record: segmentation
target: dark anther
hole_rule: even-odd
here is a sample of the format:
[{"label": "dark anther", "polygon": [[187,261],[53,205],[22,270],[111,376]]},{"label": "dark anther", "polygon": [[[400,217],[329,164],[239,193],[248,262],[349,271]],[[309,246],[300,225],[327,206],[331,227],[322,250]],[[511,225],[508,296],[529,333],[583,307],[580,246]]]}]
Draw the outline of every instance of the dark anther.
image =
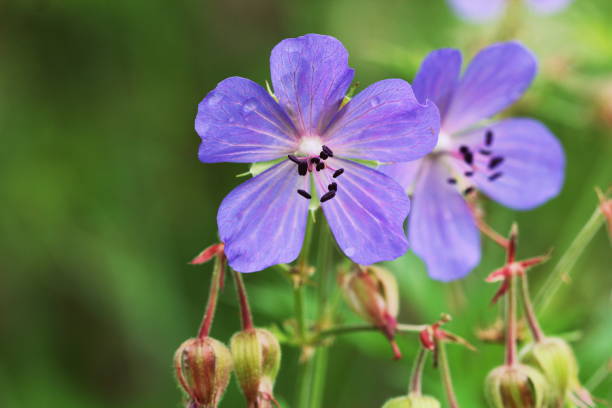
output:
[{"label": "dark anther", "polygon": [[494,181],[501,177],[503,173],[501,172],[496,172],[488,177],[489,182],[490,181]]},{"label": "dark anther", "polygon": [[296,156],[292,155],[288,155],[288,158],[293,162],[299,165],[301,161],[302,160],[299,160]]},{"label": "dark anther", "polygon": [[492,154],[493,153],[489,150],[484,149],[480,149],[479,152],[479,153],[483,155],[487,155],[487,156]]},{"label": "dark anther", "polygon": [[316,164],[316,170],[319,171],[320,171],[325,168],[325,164],[321,162],[320,162]]},{"label": "dark anther", "polygon": [[319,155],[319,156],[322,160],[326,160],[328,158],[328,154],[327,154],[323,151],[321,151]]},{"label": "dark anther", "polygon": [[463,174],[467,177],[472,177],[474,174],[474,172],[472,171],[467,171]]},{"label": "dark anther", "polygon": [[488,165],[488,168],[492,170],[499,166],[504,160],[504,158],[500,156],[496,156],[491,159]]},{"label": "dark anther", "polygon": [[469,186],[471,187],[466,188],[463,193],[463,194],[467,196],[468,195],[474,191],[474,187]]},{"label": "dark anther", "polygon": [[344,170],[345,169],[339,168],[341,169],[336,170],[333,175],[333,178],[336,178],[343,174]]},{"label": "dark anther", "polygon": [[321,204],[322,203],[331,199],[335,197],[336,193],[335,191],[329,191],[323,195],[320,199]]},{"label": "dark anther", "polygon": [[325,145],[322,145],[322,152],[324,152],[327,156],[331,157],[335,156],[334,155],[331,149]]},{"label": "dark anther", "polygon": [[469,148],[467,146],[463,145],[459,148],[460,153],[464,155],[470,152]]},{"label": "dark anther", "polygon": [[310,163],[312,164],[316,164],[320,163],[320,159],[318,157],[314,157],[310,159]]},{"label": "dark anther", "polygon": [[449,184],[453,184],[453,185],[457,183],[457,180],[454,178],[448,178],[447,181]]},{"label": "dark anther", "polygon": [[308,165],[306,161],[300,161],[298,164],[298,174],[302,176],[304,176],[307,174],[308,170]]},{"label": "dark anther", "polygon": [[493,142],[493,133],[491,130],[487,130],[485,134],[485,142],[486,146],[490,146]]},{"label": "dark anther", "polygon": [[311,195],[306,191],[298,188],[297,193],[307,199],[311,199]]},{"label": "dark anther", "polygon": [[473,163],[473,155],[472,153],[468,151],[469,152],[464,153],[464,160],[468,165],[472,165]]},{"label": "dark anther", "polygon": [[337,191],[337,184],[336,182],[332,182],[332,183],[328,185],[328,190],[331,191]]}]

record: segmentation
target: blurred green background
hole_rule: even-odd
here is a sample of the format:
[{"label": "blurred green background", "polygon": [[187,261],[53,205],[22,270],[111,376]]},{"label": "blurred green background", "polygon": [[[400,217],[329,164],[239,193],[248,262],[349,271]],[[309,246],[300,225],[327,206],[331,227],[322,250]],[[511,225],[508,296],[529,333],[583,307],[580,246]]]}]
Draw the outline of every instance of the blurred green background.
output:
[{"label": "blurred green background", "polygon": [[[58,407],[179,407],[180,396],[171,368],[172,353],[182,341],[195,334],[204,306],[212,266],[192,267],[186,262],[216,239],[215,210],[224,196],[241,181],[233,177],[247,168],[240,165],[206,165],[197,161],[198,137],[192,128],[197,104],[220,80],[237,74],[262,83],[268,78],[269,51],[281,39],[313,32],[334,35],[346,44],[361,87],[389,76],[411,80],[422,58],[433,48],[453,46],[470,55],[488,43],[514,35],[533,49],[540,59],[540,73],[534,85],[510,114],[533,116],[545,122],[562,141],[567,155],[567,176],[563,194],[536,210],[519,214],[492,203],[486,203],[492,225],[504,232],[517,219],[522,229],[519,256],[533,256],[555,247],[554,261],[531,272],[534,293],[596,207],[594,187],[611,185],[612,173],[612,3],[608,0],[578,0],[564,13],[550,17],[524,16],[518,28],[492,24],[477,26],[459,22],[443,0],[176,1],[40,0],[5,0],[0,3],[0,321],[0,408]],[[443,310],[455,316],[448,328],[478,345],[477,354],[451,345],[450,356],[458,395],[463,407],[482,407],[482,378],[503,359],[501,347],[479,343],[473,332],[493,322],[499,309],[488,305],[496,286],[483,283],[484,276],[503,261],[503,252],[485,241],[483,263],[466,279],[450,286],[428,280],[421,262],[410,254],[389,265],[401,281],[403,322],[422,323],[436,319]],[[571,285],[565,285],[542,320],[546,331],[555,334],[574,332],[583,383],[603,371],[612,351],[610,243],[601,229],[576,265]],[[399,339],[406,358],[392,363],[388,343],[377,333],[344,336],[332,346],[323,407],[378,407],[386,398],[403,394],[416,344],[415,335]],[[290,284],[275,271],[245,275],[258,325],[267,325],[291,318]],[[225,342],[240,327],[232,286],[224,292],[212,335]],[[275,392],[285,407],[294,405],[298,351],[285,346],[283,365]],[[443,398],[436,372],[428,366],[424,391]],[[221,406],[243,407],[242,398],[234,381]],[[598,385],[593,394],[604,400],[612,398],[612,382],[609,378]]]}]

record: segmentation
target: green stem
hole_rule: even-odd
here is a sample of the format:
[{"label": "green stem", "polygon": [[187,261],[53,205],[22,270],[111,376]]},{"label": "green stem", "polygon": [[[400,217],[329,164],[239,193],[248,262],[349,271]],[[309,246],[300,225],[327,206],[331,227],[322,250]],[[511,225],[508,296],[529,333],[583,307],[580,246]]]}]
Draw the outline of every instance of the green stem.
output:
[{"label": "green stem", "polygon": [[554,268],[545,283],[536,296],[535,306],[541,316],[545,309],[549,306],[552,299],[563,283],[563,277],[569,277],[570,272],[575,265],[578,259],[599,229],[604,223],[604,218],[598,205],[594,212]]},{"label": "green stem", "polygon": [[427,359],[427,351],[425,348],[421,347],[418,354],[416,358],[411,372],[410,383],[408,393],[419,396],[421,395],[422,387],[422,375],[426,359]]},{"label": "green stem", "polygon": [[296,319],[297,333],[298,340],[300,344],[304,344],[306,338],[305,315],[304,299],[303,290],[303,286],[302,284],[294,286],[293,291],[294,307],[294,311]]},{"label": "green stem", "polygon": [[314,369],[314,362],[312,358],[309,358],[307,361],[303,362],[300,368],[300,373],[298,385],[298,395],[297,408],[310,408],[310,404],[312,387],[312,383],[313,377],[312,373]]},{"label": "green stem", "polygon": [[516,309],[516,277],[512,273],[508,278],[508,289],[506,295],[506,331],[505,335],[506,339],[506,349],[505,364],[508,366],[514,366],[517,362],[517,344],[516,340],[517,332]]},{"label": "green stem", "polygon": [[544,339],[544,334],[542,330],[536,315],[534,311],[533,305],[531,301],[528,284],[528,279],[526,273],[521,278],[522,301],[524,312],[526,316],[530,330],[535,341],[539,343]]},{"label": "green stem", "polygon": [[[318,333],[317,340],[321,340],[327,337],[353,333],[357,332],[372,331],[379,331],[380,328],[372,325],[366,324],[357,324],[353,325],[341,325],[333,327],[329,329],[324,330]],[[397,325],[397,332],[399,333],[420,332],[428,327],[427,325],[423,325],[401,324],[401,323]]]},{"label": "green stem", "polygon": [[438,355],[442,379],[445,392],[450,408],[460,408],[454,391],[450,369],[447,356],[444,342],[438,339],[435,340],[436,344],[435,347],[437,348],[439,355]]},{"label": "green stem", "polygon": [[319,408],[323,406],[324,389],[327,370],[328,356],[328,347],[324,346],[318,348],[316,352],[314,364],[312,384],[312,390],[310,404],[310,408]]}]

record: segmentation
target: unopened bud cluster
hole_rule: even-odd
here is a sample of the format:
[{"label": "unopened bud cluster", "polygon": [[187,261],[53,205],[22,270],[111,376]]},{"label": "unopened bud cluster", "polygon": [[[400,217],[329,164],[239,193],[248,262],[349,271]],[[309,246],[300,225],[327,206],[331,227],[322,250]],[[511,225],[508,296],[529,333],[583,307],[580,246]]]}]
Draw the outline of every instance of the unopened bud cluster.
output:
[{"label": "unopened bud cluster", "polygon": [[488,375],[485,385],[485,395],[490,407],[495,408],[504,408],[508,407],[525,408],[546,408],[549,400],[549,387],[543,375],[534,368],[524,365],[517,364],[510,366],[506,365],[496,368]]},{"label": "unopened bud cluster", "polygon": [[409,394],[409,395],[401,397],[394,398],[389,400],[384,404],[382,408],[440,408],[441,406],[439,401],[432,397],[424,395]]}]

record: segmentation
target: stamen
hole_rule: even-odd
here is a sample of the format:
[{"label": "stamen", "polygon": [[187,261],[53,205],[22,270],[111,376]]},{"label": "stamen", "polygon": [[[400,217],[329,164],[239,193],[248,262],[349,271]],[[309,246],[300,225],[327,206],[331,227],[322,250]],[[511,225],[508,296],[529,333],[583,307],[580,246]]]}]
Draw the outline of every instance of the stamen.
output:
[{"label": "stamen", "polygon": [[336,193],[335,191],[329,191],[322,196],[321,195],[320,202],[322,203],[331,199],[335,197]]},{"label": "stamen", "polygon": [[343,174],[344,170],[345,169],[341,168],[337,170],[336,170],[333,175],[333,178],[336,178]]},{"label": "stamen", "polygon": [[474,172],[472,171],[467,171],[463,174],[467,177],[472,177],[474,174]]},{"label": "stamen", "polygon": [[460,145],[459,152],[464,155],[470,151],[468,147],[464,145],[462,145],[461,147]]},{"label": "stamen", "polygon": [[498,156],[497,157],[493,157],[490,161],[488,165],[488,168],[492,170],[499,166],[504,160],[504,157]]},{"label": "stamen", "polygon": [[337,184],[336,182],[332,182],[332,183],[328,185],[328,190],[331,191],[337,191]]},{"label": "stamen", "polygon": [[504,174],[501,172],[496,172],[488,177],[489,182],[490,181],[494,181],[501,177]]},{"label": "stamen", "polygon": [[487,130],[485,134],[485,144],[486,146],[490,146],[493,142],[493,139],[494,135],[492,131],[493,130]]},{"label": "stamen", "polygon": [[470,186],[471,187],[466,188],[463,193],[466,196],[473,192],[474,191],[474,187]]},{"label": "stamen", "polygon": [[324,152],[327,156],[331,157],[335,156],[334,155],[331,149],[325,145],[322,145],[322,152]]},{"label": "stamen", "polygon": [[472,152],[468,151],[465,153],[464,154],[464,160],[468,165],[472,165],[473,163],[473,156]]},{"label": "stamen", "polygon": [[311,199],[311,195],[306,191],[298,188],[297,193],[307,199]]},{"label": "stamen", "polygon": [[304,176],[307,174],[308,170],[308,165],[306,161],[300,161],[298,164],[298,174],[302,176]]},{"label": "stamen", "polygon": [[479,152],[479,153],[483,155],[487,155],[487,156],[492,154],[493,153],[489,150],[484,149],[480,149]]},{"label": "stamen", "polygon": [[448,183],[453,185],[457,183],[457,180],[454,178],[448,178],[447,181]]},{"label": "stamen", "polygon": [[325,168],[325,164],[321,162],[320,162],[316,164],[316,170],[319,171],[320,171]]},{"label": "stamen", "polygon": [[318,157],[314,157],[310,159],[310,163],[312,164],[316,164],[320,163],[320,159]]},{"label": "stamen", "polygon": [[319,156],[322,160],[326,160],[328,157],[327,153],[326,153],[323,151],[321,151],[319,155]]},{"label": "stamen", "polygon": [[301,161],[302,160],[299,160],[296,156],[292,155],[288,155],[288,157],[293,163],[294,161],[294,163],[299,165]]}]

